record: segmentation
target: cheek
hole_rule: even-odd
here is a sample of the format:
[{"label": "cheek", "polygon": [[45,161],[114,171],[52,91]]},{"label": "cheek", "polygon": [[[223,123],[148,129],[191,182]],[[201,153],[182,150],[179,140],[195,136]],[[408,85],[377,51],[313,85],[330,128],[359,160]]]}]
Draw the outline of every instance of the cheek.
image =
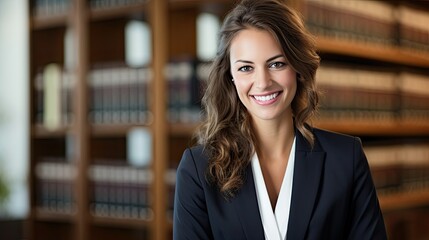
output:
[{"label": "cheek", "polygon": [[289,71],[291,72],[287,72],[286,75],[283,75],[282,80],[282,85],[286,86],[288,88],[296,88],[297,84],[297,78],[295,72]]},{"label": "cheek", "polygon": [[235,85],[236,91],[241,102],[243,102],[247,96],[250,88],[250,85],[245,83],[246,82],[240,81],[235,81]]},{"label": "cheek", "polygon": [[238,94],[241,95],[247,95],[247,93],[250,89],[250,84],[249,84],[245,81],[235,81],[235,86]]},{"label": "cheek", "polygon": [[297,81],[296,79],[292,79],[288,81],[287,84],[287,88],[288,88],[290,92],[293,97],[294,98],[296,94],[297,88]]}]

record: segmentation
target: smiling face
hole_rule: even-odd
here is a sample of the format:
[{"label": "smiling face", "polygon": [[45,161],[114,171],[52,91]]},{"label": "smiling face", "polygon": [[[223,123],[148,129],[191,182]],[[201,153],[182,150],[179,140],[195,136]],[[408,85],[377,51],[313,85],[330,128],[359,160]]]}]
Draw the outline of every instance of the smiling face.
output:
[{"label": "smiling face", "polygon": [[231,71],[239,98],[252,117],[253,121],[268,120],[273,120],[282,121],[286,118],[291,118],[292,114],[291,103],[295,95],[297,86],[296,79],[296,73],[288,63],[279,44],[268,31],[250,28],[241,31],[235,36],[231,43],[230,50],[230,63]]}]

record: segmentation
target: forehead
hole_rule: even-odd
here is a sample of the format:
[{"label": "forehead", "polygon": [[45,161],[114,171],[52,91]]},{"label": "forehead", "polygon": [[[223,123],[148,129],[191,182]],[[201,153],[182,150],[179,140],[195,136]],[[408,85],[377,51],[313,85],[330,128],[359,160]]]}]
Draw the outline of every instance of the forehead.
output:
[{"label": "forehead", "polygon": [[270,32],[266,30],[262,30],[254,28],[248,28],[250,29],[245,29],[238,32],[231,42],[230,51],[230,56],[231,60],[245,58],[246,60],[257,59],[266,57],[269,58],[275,55],[282,54],[282,50],[280,45],[278,42]]}]

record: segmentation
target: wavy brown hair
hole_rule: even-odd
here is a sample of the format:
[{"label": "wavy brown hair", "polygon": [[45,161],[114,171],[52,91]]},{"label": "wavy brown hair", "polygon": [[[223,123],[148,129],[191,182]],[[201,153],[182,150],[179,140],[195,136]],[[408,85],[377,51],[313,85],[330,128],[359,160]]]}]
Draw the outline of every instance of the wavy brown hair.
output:
[{"label": "wavy brown hair", "polygon": [[216,184],[222,194],[227,198],[233,197],[243,184],[245,171],[255,150],[254,145],[255,138],[253,134],[249,115],[245,107],[239,99],[233,82],[230,67],[230,48],[231,42],[240,30],[254,28],[269,31],[278,42],[289,64],[297,72],[297,89],[296,94],[291,104],[294,118],[294,125],[310,144],[314,145],[314,137],[307,123],[316,111],[318,103],[318,94],[315,87],[315,74],[320,62],[312,36],[307,32],[299,15],[282,1],[272,0],[242,0],[226,17],[220,30],[218,51],[213,63],[209,76],[206,90],[203,97],[202,102],[205,112],[205,117],[196,134],[198,142],[204,145],[206,151],[209,155],[209,162],[206,177],[209,182]]}]

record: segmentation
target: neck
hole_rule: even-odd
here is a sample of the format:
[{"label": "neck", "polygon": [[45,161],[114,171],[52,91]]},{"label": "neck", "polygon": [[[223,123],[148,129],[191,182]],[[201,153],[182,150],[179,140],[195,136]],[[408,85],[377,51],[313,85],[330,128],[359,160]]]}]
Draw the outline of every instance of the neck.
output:
[{"label": "neck", "polygon": [[275,159],[284,159],[284,155],[289,155],[290,149],[292,145],[295,134],[294,126],[292,117],[285,120],[279,121],[263,121],[256,123],[254,122],[253,126],[255,130],[256,141],[256,150],[258,154],[262,159],[266,159],[268,161]]}]

